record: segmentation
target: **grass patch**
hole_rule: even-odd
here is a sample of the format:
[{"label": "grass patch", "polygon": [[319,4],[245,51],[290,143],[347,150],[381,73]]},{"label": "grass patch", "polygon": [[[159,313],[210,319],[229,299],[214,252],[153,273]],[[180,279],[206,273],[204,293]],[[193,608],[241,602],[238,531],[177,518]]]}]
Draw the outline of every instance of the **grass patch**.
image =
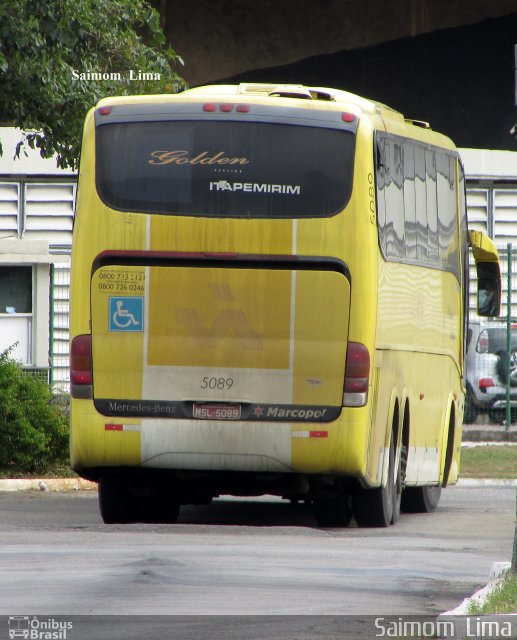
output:
[{"label": "grass patch", "polygon": [[503,445],[497,446],[481,445],[473,447],[463,447],[461,451],[460,477],[480,479],[486,478],[491,479],[515,479],[517,466],[517,445]]},{"label": "grass patch", "polygon": [[468,608],[468,615],[495,614],[507,614],[517,612],[517,575],[508,575],[503,578],[498,586],[490,593],[482,604],[471,602]]}]

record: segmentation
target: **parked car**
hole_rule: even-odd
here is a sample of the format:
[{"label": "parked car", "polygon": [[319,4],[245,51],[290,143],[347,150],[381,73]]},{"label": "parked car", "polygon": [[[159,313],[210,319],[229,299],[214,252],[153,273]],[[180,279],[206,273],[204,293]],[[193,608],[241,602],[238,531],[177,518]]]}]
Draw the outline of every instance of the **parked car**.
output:
[{"label": "parked car", "polygon": [[473,422],[478,414],[484,413],[489,415],[490,419],[494,422],[502,424],[505,420],[506,414],[506,380],[510,381],[510,403],[513,423],[517,418],[517,324],[512,324],[511,329],[510,354],[509,363],[507,356],[507,328],[506,321],[487,321],[481,320],[470,321],[467,339],[467,368],[466,397],[464,419],[466,423]]}]

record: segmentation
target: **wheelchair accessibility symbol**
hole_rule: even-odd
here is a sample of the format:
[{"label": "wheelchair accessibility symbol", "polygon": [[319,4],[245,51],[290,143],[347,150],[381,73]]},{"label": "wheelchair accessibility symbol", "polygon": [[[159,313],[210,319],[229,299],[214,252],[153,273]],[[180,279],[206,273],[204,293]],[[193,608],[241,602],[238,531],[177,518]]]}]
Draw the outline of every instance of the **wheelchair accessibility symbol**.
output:
[{"label": "wheelchair accessibility symbol", "polygon": [[129,297],[109,297],[109,332],[143,332],[143,297],[127,296]]}]

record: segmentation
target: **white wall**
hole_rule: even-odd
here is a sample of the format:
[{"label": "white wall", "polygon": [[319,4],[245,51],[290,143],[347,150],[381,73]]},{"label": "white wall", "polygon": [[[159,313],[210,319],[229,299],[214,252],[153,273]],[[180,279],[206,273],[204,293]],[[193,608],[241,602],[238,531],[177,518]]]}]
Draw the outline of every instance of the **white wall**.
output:
[{"label": "white wall", "polygon": [[16,342],[20,342],[12,355],[30,367],[47,368],[49,364],[49,264],[58,263],[67,270],[69,255],[75,194],[76,172],[58,168],[56,159],[42,159],[38,150],[22,150],[19,159],[14,158],[17,143],[23,138],[22,131],[14,128],[0,128],[0,141],[4,152],[0,159],[0,265],[31,265],[33,270],[33,302],[31,314],[12,314],[0,313],[0,351]]},{"label": "white wall", "polygon": [[59,169],[55,158],[47,159],[43,159],[38,150],[33,150],[26,146],[26,150],[27,156],[22,149],[19,159],[14,159],[17,143],[23,139],[23,134],[22,130],[9,127],[0,127],[0,140],[3,150],[3,154],[0,158],[0,176],[21,174],[26,175],[39,175],[64,177],[76,175],[76,172],[69,169]]},{"label": "white wall", "polygon": [[470,180],[494,179],[501,180],[512,180],[517,181],[517,152],[498,150],[470,149],[463,148],[459,150],[461,158],[463,162],[466,176]]}]

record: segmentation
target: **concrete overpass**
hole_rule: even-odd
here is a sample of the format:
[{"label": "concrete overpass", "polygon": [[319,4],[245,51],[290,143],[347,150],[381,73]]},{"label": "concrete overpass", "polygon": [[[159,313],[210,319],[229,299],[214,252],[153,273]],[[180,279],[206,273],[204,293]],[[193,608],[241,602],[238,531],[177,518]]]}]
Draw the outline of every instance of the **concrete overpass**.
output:
[{"label": "concrete overpass", "polygon": [[296,82],[347,89],[386,103],[414,118],[430,121],[432,127],[450,135],[461,146],[517,150],[517,143],[508,133],[517,120],[517,109],[514,103],[514,46],[517,42],[517,0],[338,0],[257,0],[250,2],[232,0],[156,0],[169,42],[185,61],[185,67],[179,70],[191,85],[233,80]]}]

